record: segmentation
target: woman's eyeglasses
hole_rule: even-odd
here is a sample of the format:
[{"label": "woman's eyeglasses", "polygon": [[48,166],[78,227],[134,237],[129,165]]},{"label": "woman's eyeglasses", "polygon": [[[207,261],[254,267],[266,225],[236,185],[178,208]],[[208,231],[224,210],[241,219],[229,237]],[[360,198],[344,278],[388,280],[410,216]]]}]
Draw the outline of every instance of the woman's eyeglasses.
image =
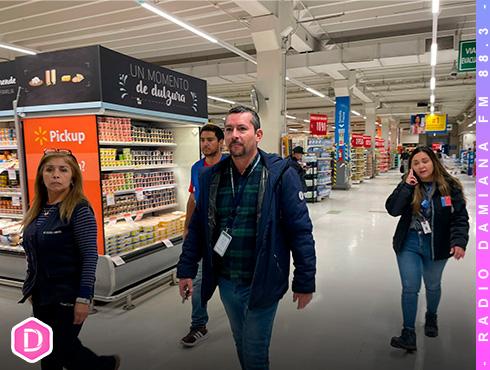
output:
[{"label": "woman's eyeglasses", "polygon": [[44,155],[54,154],[56,153],[68,155],[70,156],[77,161],[76,157],[73,154],[69,149],[51,148],[46,148],[44,151]]}]

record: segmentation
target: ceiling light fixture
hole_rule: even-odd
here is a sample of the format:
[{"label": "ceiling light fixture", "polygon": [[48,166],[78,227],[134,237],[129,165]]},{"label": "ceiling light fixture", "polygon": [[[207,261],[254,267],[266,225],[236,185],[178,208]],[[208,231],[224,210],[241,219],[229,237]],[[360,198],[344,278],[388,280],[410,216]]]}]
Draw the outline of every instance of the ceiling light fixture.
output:
[{"label": "ceiling light fixture", "polygon": [[310,123],[310,120],[308,120],[304,119],[303,122],[308,123]]},{"label": "ceiling light fixture", "polygon": [[307,87],[306,90],[311,93],[322,98],[324,98],[327,96],[314,89],[310,87]]},{"label": "ceiling light fixture", "polygon": [[433,104],[434,104],[435,100],[435,96],[436,95],[432,94],[430,96],[430,103]]},{"label": "ceiling light fixture", "polygon": [[431,105],[430,109],[430,113],[433,114],[434,114],[435,109],[434,105]]},{"label": "ceiling light fixture", "polygon": [[37,53],[36,51],[20,47],[7,43],[1,42],[0,44],[0,48],[8,49],[11,50],[26,54],[32,55],[36,55]]},{"label": "ceiling light fixture", "polygon": [[327,100],[334,104],[335,104],[335,101],[320,92],[293,78],[285,76],[285,80],[290,82],[298,86],[311,93]]},{"label": "ceiling light fixture", "polygon": [[437,55],[438,47],[437,43],[432,43],[431,48],[431,66],[436,66],[437,62]]},{"label": "ceiling light fixture", "polygon": [[286,118],[291,119],[297,119],[297,117],[286,114]]},{"label": "ceiling light fixture", "polygon": [[155,6],[149,4],[144,0],[136,0],[137,3],[144,8],[166,19],[171,22],[176,24],[205,39],[212,43],[218,44],[223,47],[232,52],[240,56],[254,64],[258,64],[254,57],[243,51],[224,41],[222,41],[191,25],[178,18],[163,11],[159,8]]},{"label": "ceiling light fixture", "polygon": [[439,12],[439,5],[440,7],[439,2],[440,4],[439,0],[432,0],[432,13],[434,14],[438,14]]},{"label": "ceiling light fixture", "polygon": [[351,113],[355,114],[356,116],[360,116],[362,115],[358,112],[354,110],[351,110]]},{"label": "ceiling light fixture", "polygon": [[213,100],[222,102],[233,105],[237,103],[236,102],[226,99],[209,95],[208,94],[208,99],[212,99]]},{"label": "ceiling light fixture", "polygon": [[431,91],[435,90],[435,86],[436,82],[435,77],[431,77],[430,82],[430,90],[433,90]]}]

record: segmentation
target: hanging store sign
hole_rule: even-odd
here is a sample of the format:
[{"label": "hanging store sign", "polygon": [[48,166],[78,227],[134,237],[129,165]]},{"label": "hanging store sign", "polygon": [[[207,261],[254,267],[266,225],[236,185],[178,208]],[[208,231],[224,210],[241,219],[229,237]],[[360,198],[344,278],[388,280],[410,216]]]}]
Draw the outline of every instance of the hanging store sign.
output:
[{"label": "hanging store sign", "polygon": [[102,207],[101,201],[102,197],[100,187],[99,156],[96,116],[68,116],[66,117],[32,118],[23,120],[24,142],[28,144],[25,148],[25,154],[28,188],[28,197],[31,202],[35,195],[34,184],[39,162],[43,155],[45,149],[69,149],[76,158],[83,175],[83,189],[95,213],[98,229],[98,254],[104,254]]},{"label": "hanging store sign", "polygon": [[[350,114],[350,96],[343,96],[341,97],[336,97],[335,124],[335,133],[336,155],[336,160],[349,160],[348,156],[349,150],[349,140]],[[345,138],[347,138],[347,143],[345,139]]]},{"label": "hanging store sign", "polygon": [[416,115],[411,115],[410,120],[410,132],[412,135],[425,134],[426,128],[426,115],[424,114],[414,114]]},{"label": "hanging store sign", "polygon": [[430,115],[426,115],[425,122],[425,131],[428,133],[438,133],[442,134],[447,132],[447,115],[445,114],[428,114]]},{"label": "hanging store sign", "polygon": [[463,40],[465,41],[460,41],[459,45],[458,66],[458,72],[472,71],[476,71],[476,40]]},{"label": "hanging store sign", "polygon": [[370,135],[363,135],[364,147],[367,148],[371,148],[372,146],[372,139]]},{"label": "hanging store sign", "polygon": [[384,141],[384,139],[380,139],[376,138],[375,143],[375,147],[378,148],[384,148],[385,139]]},{"label": "hanging store sign", "polygon": [[98,56],[98,46],[87,47],[72,49],[26,56],[16,58],[16,70],[19,86],[23,88],[19,102],[19,106],[30,106],[101,101],[100,84],[100,76]]},{"label": "hanging store sign", "polygon": [[118,53],[100,46],[91,46],[81,48],[45,53],[17,58],[15,63],[19,86],[24,87],[19,106],[40,106],[62,104],[101,102],[150,111],[193,117],[207,118],[207,88],[206,81],[177,72]]},{"label": "hanging store sign", "polygon": [[319,114],[310,114],[310,131],[312,135],[316,135],[323,136],[327,135],[327,125],[328,119],[327,115]]},{"label": "hanging store sign", "polygon": [[207,103],[207,88],[206,81],[177,72],[124,55],[105,48],[100,47],[100,52],[103,102],[111,103],[149,110],[204,118],[208,118]]},{"label": "hanging store sign", "polygon": [[363,148],[364,146],[364,136],[360,134],[352,134],[351,145],[355,148]]},{"label": "hanging store sign", "polygon": [[15,101],[17,90],[17,83],[15,67],[15,62],[4,62],[0,63],[0,111],[9,110],[13,109],[12,103],[14,99]]}]

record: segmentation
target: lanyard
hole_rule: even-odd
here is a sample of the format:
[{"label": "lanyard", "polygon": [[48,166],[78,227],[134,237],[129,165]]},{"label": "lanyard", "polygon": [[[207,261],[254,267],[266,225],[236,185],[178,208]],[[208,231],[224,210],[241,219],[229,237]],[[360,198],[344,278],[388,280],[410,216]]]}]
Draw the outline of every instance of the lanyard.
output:
[{"label": "lanyard", "polygon": [[421,204],[421,206],[423,210],[422,212],[425,217],[428,215],[428,210],[430,207],[432,195],[432,184],[428,186],[427,185],[427,190],[424,195],[424,199]]},{"label": "lanyard", "polygon": [[241,202],[245,189],[247,181],[250,176],[254,171],[260,161],[260,157],[259,155],[250,171],[247,176],[239,181],[239,187],[238,194],[235,194],[235,187],[232,166],[230,161],[230,168],[229,170],[232,189],[233,197],[233,207],[229,218],[227,223],[226,228],[227,229],[231,228],[237,215],[237,209]]}]

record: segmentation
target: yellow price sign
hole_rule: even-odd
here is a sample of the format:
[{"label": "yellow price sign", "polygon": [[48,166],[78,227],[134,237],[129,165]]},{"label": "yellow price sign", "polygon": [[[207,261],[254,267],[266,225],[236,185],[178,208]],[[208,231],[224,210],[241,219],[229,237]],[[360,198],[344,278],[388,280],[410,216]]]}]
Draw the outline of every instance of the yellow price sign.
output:
[{"label": "yellow price sign", "polygon": [[426,115],[425,122],[425,131],[427,132],[431,132],[446,131],[447,127],[447,123],[446,114],[428,114],[430,115]]}]

